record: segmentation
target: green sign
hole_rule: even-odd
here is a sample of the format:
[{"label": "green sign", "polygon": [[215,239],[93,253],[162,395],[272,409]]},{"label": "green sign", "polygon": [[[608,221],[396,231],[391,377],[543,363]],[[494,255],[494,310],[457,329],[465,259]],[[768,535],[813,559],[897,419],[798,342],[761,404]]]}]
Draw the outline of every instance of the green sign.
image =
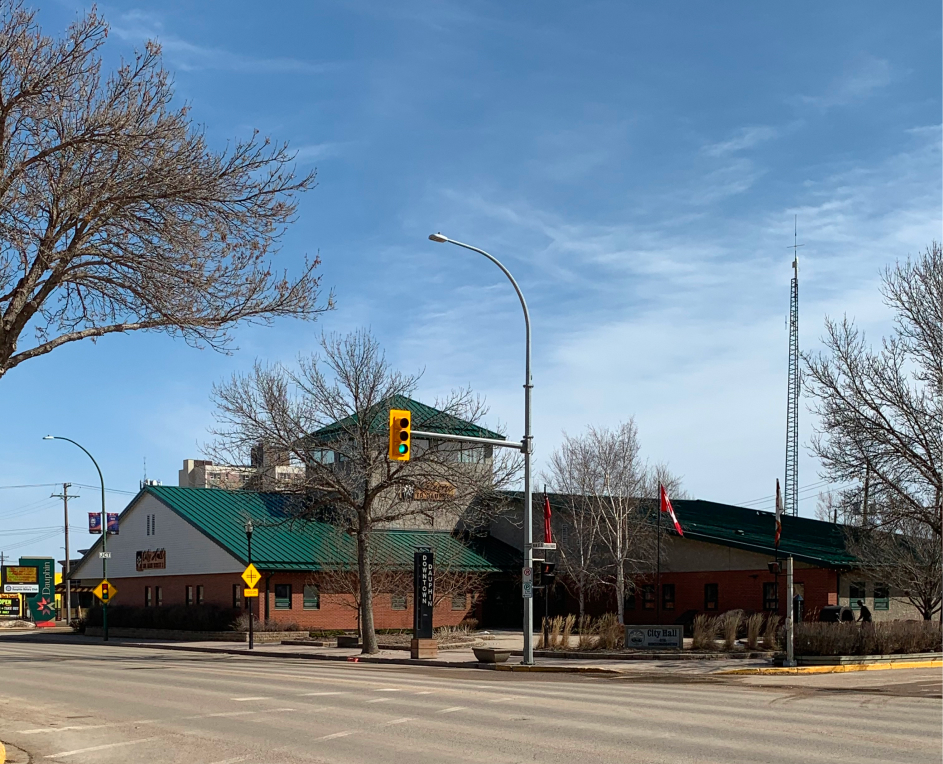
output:
[{"label": "green sign", "polygon": [[19,562],[20,566],[35,566],[38,570],[38,578],[39,590],[38,594],[26,596],[27,606],[30,614],[37,625],[53,625],[56,617],[55,592],[55,562],[53,558],[20,558]]}]

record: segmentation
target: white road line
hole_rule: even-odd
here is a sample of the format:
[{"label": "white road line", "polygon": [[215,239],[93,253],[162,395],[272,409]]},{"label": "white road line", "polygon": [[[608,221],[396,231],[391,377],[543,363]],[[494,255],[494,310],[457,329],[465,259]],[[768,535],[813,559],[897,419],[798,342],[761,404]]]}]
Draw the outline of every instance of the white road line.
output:
[{"label": "white road line", "polygon": [[250,757],[247,755],[237,757],[209,763],[212,764],[237,764],[244,761]]},{"label": "white road line", "polygon": [[374,691],[379,692],[398,692],[402,691],[401,688],[378,688]]},{"label": "white road line", "polygon": [[353,733],[350,731],[345,731],[341,732],[335,733],[318,738],[318,740],[328,740],[348,736]]},{"label": "white road line", "polygon": [[341,691],[320,691],[318,692],[312,692],[300,693],[299,696],[305,697],[322,696],[326,696],[344,694],[348,693]]},{"label": "white road line", "polygon": [[61,752],[45,756],[47,759],[70,756],[78,754],[97,751],[149,742],[159,738],[154,737],[148,738],[107,744],[69,751]]},{"label": "white road line", "polygon": [[393,725],[405,723],[412,720],[412,718],[401,718],[385,723],[384,727],[385,726]]},{"label": "white road line", "polygon": [[458,706],[454,706],[456,707],[451,707],[437,711],[436,713],[444,714],[445,713],[450,713],[462,710],[465,710],[466,707]]},{"label": "white road line", "polygon": [[69,731],[99,729],[113,726],[115,725],[104,724],[99,725],[80,725],[60,727],[53,727],[22,730],[17,733],[27,735],[52,732]]},{"label": "white road line", "polygon": [[419,691],[414,694],[421,695],[425,695],[432,694],[436,691],[432,690],[426,690],[422,691]]},{"label": "white road line", "polygon": [[366,703],[374,703],[387,702],[391,699],[387,698],[374,698],[376,699],[367,700]]},{"label": "white road line", "polygon": [[506,702],[519,699],[515,696],[507,696],[509,697],[504,697],[492,699],[487,702],[491,703],[495,703]]},{"label": "white road line", "polygon": [[231,698],[232,701],[242,702],[253,701],[257,701],[270,699],[270,696],[252,696],[250,697],[241,697]]}]

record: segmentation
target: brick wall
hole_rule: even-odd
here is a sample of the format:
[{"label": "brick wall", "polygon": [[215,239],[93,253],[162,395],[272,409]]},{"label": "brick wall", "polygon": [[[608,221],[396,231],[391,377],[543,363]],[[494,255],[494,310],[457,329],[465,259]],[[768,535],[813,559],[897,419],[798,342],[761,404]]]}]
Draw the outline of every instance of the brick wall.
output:
[{"label": "brick wall", "polygon": [[[336,629],[355,630],[358,624],[353,596],[321,592],[319,609],[304,609],[304,584],[318,579],[306,573],[275,573],[270,575],[263,572],[263,579],[257,584],[260,595],[253,609],[255,615],[264,617],[267,598],[269,618],[282,623],[294,622],[304,629]],[[145,605],[145,587],[151,587],[152,605],[156,606],[156,587],[161,587],[163,606],[186,604],[186,586],[192,586],[196,598],[197,586],[204,586],[204,604],[213,604],[228,608],[233,606],[233,586],[243,587],[244,583],[238,574],[214,574],[206,575],[154,576],[110,579],[119,592],[113,603],[140,607]],[[374,611],[375,629],[411,629],[413,624],[412,596],[407,597],[406,610],[393,610],[391,594],[375,593]],[[452,598],[446,598],[436,606],[434,617],[434,626],[457,625],[467,617],[479,617],[481,601],[474,602],[468,596],[464,610],[452,610]],[[291,609],[276,608],[275,585],[286,584],[291,586]]]}]

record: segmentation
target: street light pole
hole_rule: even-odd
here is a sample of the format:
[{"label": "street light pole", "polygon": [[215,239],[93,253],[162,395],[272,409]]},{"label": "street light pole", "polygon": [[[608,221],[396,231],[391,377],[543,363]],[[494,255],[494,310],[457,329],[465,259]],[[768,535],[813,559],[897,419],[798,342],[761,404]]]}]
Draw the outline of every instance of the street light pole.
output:
[{"label": "street light pole", "polygon": [[[61,440],[69,442],[81,449],[93,462],[99,475],[101,486],[102,543],[102,574],[103,580],[107,580],[107,543],[108,527],[105,500],[105,487],[102,473],[97,462],[88,450],[75,441],[65,437],[48,435],[43,438],[45,440]],[[108,602],[103,600],[103,641],[108,641],[108,622],[107,618],[108,608]]]},{"label": "street light pole", "polygon": [[[515,279],[500,261],[482,249],[448,238],[439,233],[429,235],[430,241],[452,244],[479,253],[498,266],[512,284],[520,301],[524,314],[525,332],[524,435],[523,439],[524,467],[524,563],[526,568],[533,569],[533,562],[531,472],[531,458],[533,451],[533,442],[531,426],[531,394],[533,389],[531,370],[531,325],[529,313],[525,299]],[[533,646],[533,597],[524,597],[523,646],[523,665],[534,665]]]}]

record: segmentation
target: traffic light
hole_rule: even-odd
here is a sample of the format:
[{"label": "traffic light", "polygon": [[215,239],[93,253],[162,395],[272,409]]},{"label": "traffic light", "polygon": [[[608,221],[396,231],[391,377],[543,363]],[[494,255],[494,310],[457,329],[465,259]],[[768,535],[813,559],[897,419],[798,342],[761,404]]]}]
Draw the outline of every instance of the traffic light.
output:
[{"label": "traffic light", "polygon": [[107,603],[110,598],[110,587],[108,582],[104,582],[101,584],[102,592],[102,598],[101,596],[102,601]]},{"label": "traffic light", "polygon": [[390,414],[389,439],[389,459],[396,461],[409,461],[411,445],[411,413],[407,410],[391,409]]},{"label": "traffic light", "polygon": [[534,561],[533,574],[534,572],[534,588],[549,587],[553,586],[555,578],[555,562]]}]

